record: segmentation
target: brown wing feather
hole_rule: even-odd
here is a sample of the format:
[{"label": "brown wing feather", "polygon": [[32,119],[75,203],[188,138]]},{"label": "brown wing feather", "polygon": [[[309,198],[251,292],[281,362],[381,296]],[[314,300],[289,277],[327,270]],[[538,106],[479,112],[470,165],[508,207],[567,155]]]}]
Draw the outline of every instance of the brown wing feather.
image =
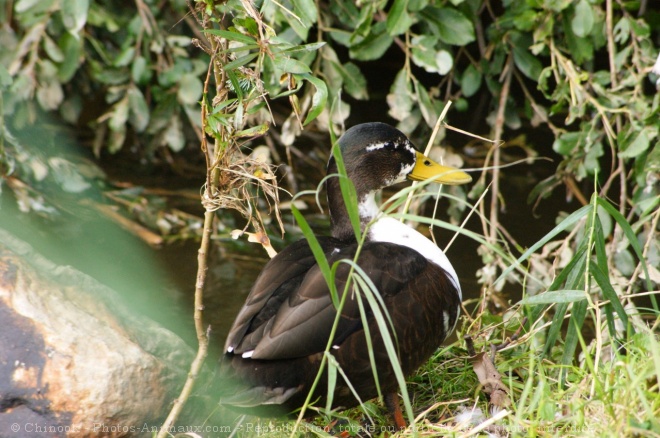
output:
[{"label": "brown wing feather", "polygon": [[[272,349],[267,359],[244,358],[239,354],[225,354],[221,362],[224,395],[222,403],[237,409],[248,408],[253,415],[256,411],[261,415],[279,415],[293,411],[302,405],[317,375],[322,354],[318,353],[296,358],[286,358],[284,353],[310,351],[312,347],[325,348],[330,328],[314,330],[296,330],[295,318],[285,320],[289,328],[274,335],[272,329],[279,314],[290,316],[291,309],[311,299],[321,299],[324,288],[312,289],[312,283],[287,296],[276,309],[264,309],[253,316],[255,320],[265,321],[255,330],[251,327],[248,335],[254,338],[250,341],[255,345],[262,341]],[[452,327],[458,316],[460,300],[456,289],[446,272],[411,249],[392,244],[367,243],[362,250],[359,264],[378,288],[396,330],[397,349],[404,374],[408,375],[432,354],[448,334],[445,325]],[[340,324],[333,343],[339,347],[331,351],[362,399],[367,400],[376,396],[377,392],[367,348],[367,342],[359,318],[349,323],[347,317]],[[396,389],[396,380],[375,319],[368,314],[368,320],[381,389],[386,392]],[[358,403],[348,386],[339,378],[335,391],[333,407],[350,407]],[[322,406],[325,402],[327,378],[323,377],[318,384],[314,397]],[[317,321],[317,315],[305,321]],[[280,355],[283,359],[271,359]],[[273,315],[266,320],[265,314]]]},{"label": "brown wing feather", "polygon": [[[311,251],[307,245],[299,245],[295,250],[282,255],[280,262],[275,257],[264,269],[232,328],[227,344],[237,354],[252,351],[252,359],[274,360],[303,357],[325,350],[336,314],[327,285],[317,265],[309,262]],[[430,263],[415,250],[394,244],[378,242],[369,242],[363,246],[358,263],[369,277],[383,297],[396,295]],[[339,344],[350,335],[362,327],[357,301],[348,296],[332,343]],[[346,246],[337,251],[331,240],[324,248],[330,265],[339,259],[353,259],[357,245]],[[336,283],[340,296],[351,268],[346,264],[342,264],[337,268]],[[297,268],[284,271],[283,263],[298,256]],[[310,266],[306,271],[302,266]]]},{"label": "brown wing feather", "polygon": [[[278,303],[287,298],[296,288],[304,275],[316,262],[307,241],[303,239],[288,246],[269,261],[259,275],[248,296],[244,305],[239,312],[228,334],[225,345],[225,351],[236,350],[248,331],[252,326],[252,331],[262,326],[273,316],[268,314],[273,312],[279,308]],[[325,253],[331,252],[338,243],[335,239],[321,237],[318,240]]]}]

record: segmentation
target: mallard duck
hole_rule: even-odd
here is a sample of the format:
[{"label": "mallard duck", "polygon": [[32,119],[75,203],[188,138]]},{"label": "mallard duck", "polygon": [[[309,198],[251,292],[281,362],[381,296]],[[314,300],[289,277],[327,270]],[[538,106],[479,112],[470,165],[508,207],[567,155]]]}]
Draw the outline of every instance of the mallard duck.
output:
[{"label": "mallard duck", "polygon": [[[428,359],[454,328],[460,311],[461,291],[457,274],[443,251],[419,232],[399,221],[381,214],[375,194],[383,188],[405,180],[424,180],[432,178],[439,183],[456,185],[471,182],[471,177],[464,172],[437,164],[419,152],[407,137],[397,129],[382,123],[365,123],[350,128],[338,141],[347,174],[355,186],[362,229],[368,234],[359,254],[358,264],[369,277],[382,297],[394,328],[399,361],[405,376],[409,375]],[[307,241],[303,239],[287,247],[268,262],[258,277],[228,334],[220,369],[227,380],[240,385],[220,402],[235,408],[250,409],[259,415],[277,415],[291,413],[302,406],[318,373],[336,315],[329,289]],[[378,396],[357,300],[349,295],[345,301],[330,351],[363,402]],[[338,176],[326,180],[332,237],[316,237],[330,265],[339,260],[353,259],[359,247],[341,193]],[[398,403],[396,379],[373,314],[368,312],[370,334],[380,386],[386,404],[398,427],[406,426]],[[332,404],[335,408],[348,408],[360,404],[346,382],[338,376]],[[319,407],[326,404],[327,376],[320,379],[312,399]],[[347,264],[340,264],[336,272],[337,289],[341,295],[350,269]],[[335,158],[330,158],[327,168],[328,174],[338,173]]]}]

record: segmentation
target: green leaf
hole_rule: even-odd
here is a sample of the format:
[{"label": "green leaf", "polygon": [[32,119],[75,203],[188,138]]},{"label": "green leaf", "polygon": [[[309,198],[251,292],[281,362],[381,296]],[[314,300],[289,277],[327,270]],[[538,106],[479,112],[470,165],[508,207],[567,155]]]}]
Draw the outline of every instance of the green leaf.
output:
[{"label": "green leaf", "polygon": [[15,4],[14,8],[16,12],[20,14],[30,9],[41,2],[41,0],[18,0]]},{"label": "green leaf", "polygon": [[4,65],[0,64],[0,90],[8,88],[12,83],[13,81],[11,76],[8,71],[5,67]]},{"label": "green leaf", "polygon": [[312,25],[316,23],[317,19],[318,11],[314,0],[291,0],[293,7],[293,11],[300,19],[302,21],[302,25],[309,29]]},{"label": "green leaf", "polygon": [[651,34],[651,29],[649,25],[646,20],[641,19],[636,20],[630,20],[630,25],[633,32],[639,39],[649,38]]},{"label": "green leaf", "polygon": [[138,84],[143,84],[147,83],[152,76],[151,70],[148,67],[146,58],[142,56],[137,56],[131,66],[131,77],[134,82]]},{"label": "green leaf", "polygon": [[235,132],[233,136],[241,138],[250,137],[250,138],[264,135],[269,129],[269,124],[265,123],[247,129]]},{"label": "green leaf", "polygon": [[68,33],[63,33],[58,42],[58,45],[64,55],[64,59],[61,63],[57,65],[58,69],[57,75],[59,80],[63,83],[69,82],[79,68],[82,57],[83,44],[82,39],[74,37],[74,36]]},{"label": "green leaf", "polygon": [[351,58],[364,61],[373,60],[381,58],[393,42],[393,38],[386,31],[384,22],[380,22],[373,26],[369,35],[354,45],[350,47],[350,54]]},{"label": "green leaf", "polygon": [[[374,23],[374,17],[378,10],[375,3],[368,2],[363,6],[361,7],[355,29],[351,37],[351,42],[355,41],[359,37],[367,37],[372,31],[372,26]],[[374,27],[378,26],[379,30],[381,27],[385,32],[386,28],[386,23],[376,23]]]},{"label": "green leaf", "polygon": [[113,106],[112,115],[109,120],[109,126],[111,130],[115,131],[119,131],[125,128],[129,113],[129,106],[128,97],[126,96]]},{"label": "green leaf", "polygon": [[61,84],[55,80],[49,80],[37,87],[37,99],[42,108],[49,110],[54,110],[58,108],[64,99],[64,95]]},{"label": "green leaf", "polygon": [[428,4],[429,4],[430,0],[409,0],[407,6],[408,11],[413,12],[418,12],[425,8]]},{"label": "green leaf", "polygon": [[130,121],[137,132],[141,132],[145,130],[149,122],[150,114],[148,106],[142,92],[136,86],[131,86],[128,90],[128,96],[130,112]]},{"label": "green leaf", "polygon": [[437,68],[437,72],[441,75],[446,75],[450,71],[453,66],[453,58],[451,54],[446,50],[442,49],[437,52],[435,56],[435,60]]},{"label": "green leaf", "polygon": [[582,38],[576,35],[572,27],[567,22],[563,22],[563,26],[565,33],[565,38],[568,45],[568,50],[571,55],[573,62],[577,64],[581,64],[585,61],[593,59],[594,55],[594,48],[590,38]]},{"label": "green leaf", "polygon": [[[371,334],[370,332],[369,315],[373,314],[378,318],[375,314],[380,312],[380,308],[378,307],[367,313],[362,299],[362,295],[374,297],[374,293],[371,289],[370,291],[367,282],[372,283],[368,277],[366,279],[362,278],[359,273],[351,275],[357,286],[358,293],[354,294],[359,308],[361,321],[364,328],[365,338],[367,348],[366,348],[369,358],[374,380],[378,395],[378,397],[382,397],[373,346]],[[355,270],[359,269],[359,265],[355,265],[354,271]],[[382,335],[385,336],[389,335],[389,331]],[[383,299],[375,292],[377,297]],[[386,311],[387,316],[389,320],[389,316]]]},{"label": "green leaf", "polygon": [[[583,273],[586,266],[586,258],[587,240],[584,239],[567,267],[563,269],[557,279],[555,279],[550,287],[551,290],[555,289],[566,280],[566,287],[575,290],[579,287],[584,287],[584,277]],[[555,344],[557,339],[561,334],[565,315],[568,309],[569,303],[560,303],[555,306],[555,313],[553,317],[552,322],[547,334],[546,342],[544,348],[544,356],[548,353]],[[544,306],[537,306],[536,312],[539,316]],[[536,315],[535,320],[539,317]]]},{"label": "green leaf", "polygon": [[113,62],[113,66],[118,67],[123,67],[129,65],[135,57],[135,47],[131,46],[126,46],[117,56]]},{"label": "green leaf", "polygon": [[242,56],[231,62],[227,63],[224,67],[225,71],[233,70],[244,65],[245,65],[255,59],[260,53],[251,53],[246,55]]},{"label": "green leaf", "polygon": [[78,35],[79,31],[83,28],[87,20],[87,16],[89,7],[89,0],[61,0],[61,7],[62,21],[66,29],[73,35]]},{"label": "green leaf", "polygon": [[628,143],[618,155],[622,158],[633,158],[638,156],[649,149],[651,140],[657,136],[657,128],[646,127],[638,132],[634,139]]},{"label": "green leaf", "polygon": [[446,49],[435,49],[438,42],[438,37],[426,35],[412,38],[411,44],[412,48],[412,59],[415,64],[423,68],[428,72],[433,73],[437,73],[444,75],[448,73],[453,66],[453,57]]},{"label": "green leaf", "polygon": [[585,290],[557,290],[555,291],[547,291],[537,295],[529,296],[525,297],[520,303],[526,305],[550,304],[559,303],[569,303],[586,299]]},{"label": "green leaf", "polygon": [[447,44],[463,46],[475,40],[475,33],[473,24],[467,17],[457,10],[450,8],[440,8],[433,6],[429,6],[420,13],[430,27],[434,34],[438,36],[440,40]]},{"label": "green leaf", "polygon": [[571,22],[572,29],[575,35],[579,37],[585,37],[589,35],[594,25],[594,12],[588,0],[580,0],[575,7],[575,14]]},{"label": "green leaf", "polygon": [[532,42],[529,36],[521,34],[517,32],[512,32],[511,34],[512,48],[514,60],[516,65],[524,75],[537,82],[542,72],[543,66],[539,59],[530,52],[529,48]]},{"label": "green leaf", "polygon": [[552,147],[554,151],[562,155],[567,156],[571,154],[576,147],[582,135],[582,132],[567,132],[560,135],[554,142]]},{"label": "green leaf", "polygon": [[438,71],[435,55],[437,51],[435,47],[438,42],[438,38],[430,35],[424,35],[411,38],[411,49],[412,61],[418,66],[425,69],[427,71],[432,73]]},{"label": "green leaf", "polygon": [[526,9],[513,17],[513,22],[515,26],[518,30],[525,31],[531,31],[536,26],[537,12],[531,9]]},{"label": "green leaf", "polygon": [[292,0],[293,10],[285,11],[281,13],[292,29],[299,38],[305,42],[308,38],[309,28],[316,23],[318,13],[315,2],[312,0]]},{"label": "green leaf", "polygon": [[338,18],[339,22],[343,23],[350,29],[355,29],[358,23],[357,19],[359,15],[359,11],[354,1],[355,0],[335,0],[327,3],[332,14]]},{"label": "green leaf", "polygon": [[284,56],[276,56],[273,61],[274,64],[277,69],[284,73],[298,74],[302,74],[311,73],[310,69],[307,65],[296,59]]},{"label": "green leaf", "polygon": [[388,14],[386,22],[387,26],[386,26],[388,34],[392,36],[400,35],[408,30],[414,21],[406,9],[407,9],[408,0],[395,0]]},{"label": "green leaf", "polygon": [[282,53],[308,52],[312,52],[316,51],[320,49],[328,43],[325,42],[315,42],[317,43],[312,43],[299,45],[288,48],[280,52],[276,52],[277,54]]},{"label": "green leaf", "polygon": [[628,40],[630,36],[630,25],[627,17],[624,16],[618,21],[613,30],[615,42],[619,44],[625,44]]},{"label": "green leaf", "polygon": [[408,71],[404,68],[397,73],[394,81],[391,86],[390,91],[386,99],[389,106],[389,115],[396,120],[401,121],[410,116],[413,107],[414,101],[412,90],[408,76]]},{"label": "green leaf", "polygon": [[414,80],[414,82],[417,98],[422,115],[429,127],[433,127],[438,119],[439,114],[434,105],[427,91],[423,85],[419,81]]},{"label": "green leaf", "polygon": [[349,95],[356,99],[361,100],[368,98],[367,85],[366,79],[360,70],[358,66],[350,62],[343,65],[343,69],[340,69],[340,73],[343,78],[343,85]]},{"label": "green leaf", "polygon": [[205,29],[204,32],[210,34],[218,36],[225,39],[240,42],[249,45],[253,45],[258,43],[253,37],[240,33],[237,31],[227,30],[209,29]]},{"label": "green leaf", "polygon": [[228,78],[231,85],[231,89],[235,92],[239,100],[243,100],[243,89],[241,88],[240,81],[237,75],[235,70],[231,69],[227,69],[226,72]]},{"label": "green leaf", "polygon": [[185,145],[185,138],[183,134],[182,123],[179,117],[175,113],[171,118],[163,134],[163,139],[165,143],[172,151],[177,152],[181,151]]},{"label": "green leaf", "polygon": [[203,89],[203,85],[199,78],[191,74],[184,74],[179,81],[179,87],[177,93],[177,98],[180,103],[184,105],[190,105],[195,104],[200,100]]},{"label": "green leaf", "polygon": [[584,166],[587,171],[591,174],[600,169],[599,157],[603,156],[604,152],[602,143],[599,141],[590,146],[584,158]]},{"label": "green leaf", "polygon": [[44,39],[43,37],[44,49],[51,60],[56,63],[60,63],[64,61],[64,55],[60,48],[55,43],[48,35],[45,35]]},{"label": "green leaf", "polygon": [[464,97],[470,97],[476,93],[480,87],[482,82],[482,73],[471,63],[465,70],[461,78],[461,89]]},{"label": "green leaf", "polygon": [[303,125],[306,125],[318,117],[318,116],[324,109],[327,103],[328,93],[327,87],[324,81],[309,74],[302,75],[295,75],[298,77],[306,80],[313,84],[316,90],[312,98],[312,106],[309,111]]}]

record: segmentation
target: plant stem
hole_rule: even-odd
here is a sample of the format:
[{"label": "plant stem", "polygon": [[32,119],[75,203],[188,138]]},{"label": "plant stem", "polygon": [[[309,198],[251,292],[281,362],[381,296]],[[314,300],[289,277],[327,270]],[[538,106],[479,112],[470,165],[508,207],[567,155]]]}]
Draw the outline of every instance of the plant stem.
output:
[{"label": "plant stem", "polygon": [[500,192],[499,188],[500,172],[499,168],[501,160],[500,157],[500,146],[505,118],[506,103],[510,92],[510,86],[513,73],[513,57],[509,55],[504,80],[500,94],[497,113],[494,128],[494,136],[493,140],[495,147],[493,154],[492,186],[489,221],[490,219],[490,225],[488,239],[490,243],[495,243],[497,237],[499,202]]},{"label": "plant stem", "polygon": [[198,253],[198,266],[195,289],[194,304],[194,319],[195,327],[198,343],[198,350],[195,358],[191,365],[188,377],[166,420],[158,433],[157,438],[165,438],[179,416],[186,402],[190,395],[208,352],[208,335],[204,328],[202,319],[204,306],[203,303],[203,293],[206,276],[208,270],[207,261],[207,257],[215,215],[214,211],[206,209],[204,220],[204,225],[201,244]]}]

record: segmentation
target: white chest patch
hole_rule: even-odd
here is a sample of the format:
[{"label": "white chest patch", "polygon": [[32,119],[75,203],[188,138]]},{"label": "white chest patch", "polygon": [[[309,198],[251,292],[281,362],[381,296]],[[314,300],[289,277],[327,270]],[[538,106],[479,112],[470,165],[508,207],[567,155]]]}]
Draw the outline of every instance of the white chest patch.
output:
[{"label": "white chest patch", "polygon": [[382,217],[372,224],[369,230],[371,241],[388,242],[406,246],[415,250],[432,262],[443,268],[450,276],[458,291],[459,296],[462,300],[462,296],[457,274],[444,252],[439,248],[430,240],[417,231],[393,218],[387,217]]}]

